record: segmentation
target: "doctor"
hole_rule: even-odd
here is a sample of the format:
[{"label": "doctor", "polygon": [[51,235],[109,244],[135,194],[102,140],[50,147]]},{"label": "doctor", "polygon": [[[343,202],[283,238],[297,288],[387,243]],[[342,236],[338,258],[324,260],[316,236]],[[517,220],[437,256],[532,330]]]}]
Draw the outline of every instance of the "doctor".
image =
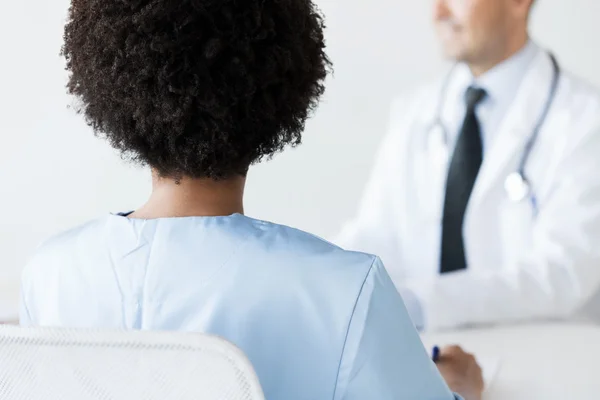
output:
[{"label": "doctor", "polygon": [[457,64],[443,79],[394,103],[390,131],[382,146],[357,217],[346,226],[337,242],[346,247],[380,254],[400,292],[414,294],[421,312],[414,312],[416,323],[429,330],[460,327],[466,325],[506,323],[539,319],[583,318],[600,320],[600,97],[599,93],[564,70],[555,56],[528,39],[528,22],[533,0],[436,0],[435,23],[445,54]]}]

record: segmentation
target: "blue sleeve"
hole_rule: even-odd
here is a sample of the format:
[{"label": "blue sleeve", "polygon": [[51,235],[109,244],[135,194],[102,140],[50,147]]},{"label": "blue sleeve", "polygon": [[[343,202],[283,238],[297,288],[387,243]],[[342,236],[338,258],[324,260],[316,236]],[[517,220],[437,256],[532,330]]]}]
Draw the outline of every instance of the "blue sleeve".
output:
[{"label": "blue sleeve", "polygon": [[402,300],[380,260],[376,259],[365,281],[357,302],[349,328],[338,375],[334,400],[374,399],[383,400],[454,400],[455,396],[451,393],[425,349]]}]

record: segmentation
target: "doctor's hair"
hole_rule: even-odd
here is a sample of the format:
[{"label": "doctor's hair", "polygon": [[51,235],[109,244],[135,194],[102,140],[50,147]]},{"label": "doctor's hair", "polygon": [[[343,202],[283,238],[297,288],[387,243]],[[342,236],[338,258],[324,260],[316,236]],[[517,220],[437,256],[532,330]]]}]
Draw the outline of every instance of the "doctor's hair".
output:
[{"label": "doctor's hair", "polygon": [[67,91],[77,99],[77,109],[97,136],[105,138],[127,159],[152,167],[160,176],[178,179],[185,177],[219,180],[246,174],[250,165],[281,151],[288,145],[300,145],[305,124],[324,93],[324,82],[332,67],[325,51],[322,14],[310,0],[72,0],[64,32],[64,43],[61,54],[65,57],[69,74]]}]

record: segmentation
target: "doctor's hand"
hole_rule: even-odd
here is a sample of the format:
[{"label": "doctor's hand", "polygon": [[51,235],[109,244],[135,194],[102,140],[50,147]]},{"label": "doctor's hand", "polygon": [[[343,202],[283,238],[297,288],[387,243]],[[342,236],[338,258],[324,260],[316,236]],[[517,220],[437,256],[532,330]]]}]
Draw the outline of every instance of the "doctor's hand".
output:
[{"label": "doctor's hand", "polygon": [[462,396],[466,400],[481,400],[484,386],[482,371],[473,355],[465,352],[459,346],[449,346],[441,350],[439,358],[436,364],[441,374],[452,391]]}]

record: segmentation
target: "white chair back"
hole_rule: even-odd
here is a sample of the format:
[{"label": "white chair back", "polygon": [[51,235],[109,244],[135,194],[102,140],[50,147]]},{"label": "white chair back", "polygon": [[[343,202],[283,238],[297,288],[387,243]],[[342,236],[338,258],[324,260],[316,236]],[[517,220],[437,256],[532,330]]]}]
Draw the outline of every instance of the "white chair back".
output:
[{"label": "white chair back", "polygon": [[191,400],[265,400],[257,377],[250,363],[241,351],[225,340],[201,334],[141,332],[111,332],[20,328],[5,326],[0,328],[0,399],[9,400]]}]

